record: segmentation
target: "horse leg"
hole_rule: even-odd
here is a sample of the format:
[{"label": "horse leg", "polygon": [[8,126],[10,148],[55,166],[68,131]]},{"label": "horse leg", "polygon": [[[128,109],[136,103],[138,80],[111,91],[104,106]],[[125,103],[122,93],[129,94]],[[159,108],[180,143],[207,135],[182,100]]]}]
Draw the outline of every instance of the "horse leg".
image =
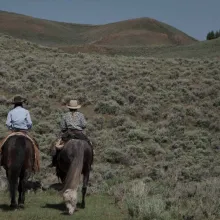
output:
[{"label": "horse leg", "polygon": [[19,194],[18,202],[18,206],[20,206],[22,199],[22,177],[23,179],[22,175],[19,180],[18,190]]},{"label": "horse leg", "polygon": [[66,177],[66,173],[57,168],[56,170],[56,174],[59,179],[60,179],[63,184],[64,182]]},{"label": "horse leg", "polygon": [[8,176],[9,186],[10,194],[11,202],[10,207],[13,208],[17,208],[16,197],[16,193],[18,182],[17,184],[18,178],[18,177],[16,173],[12,173],[10,169],[7,174]]},{"label": "horse leg", "polygon": [[20,208],[24,208],[25,196],[25,186],[28,179],[29,175],[28,171],[23,171],[20,176],[19,184],[18,189],[19,193],[18,204]]},{"label": "horse leg", "polygon": [[84,210],[85,206],[85,196],[87,191],[87,187],[89,179],[90,170],[89,169],[84,173],[83,177],[83,181],[82,192],[82,197],[81,208],[83,208]]},{"label": "horse leg", "polygon": [[13,208],[17,208],[16,197],[16,186],[14,184],[10,184],[10,192],[11,202],[10,207]]}]

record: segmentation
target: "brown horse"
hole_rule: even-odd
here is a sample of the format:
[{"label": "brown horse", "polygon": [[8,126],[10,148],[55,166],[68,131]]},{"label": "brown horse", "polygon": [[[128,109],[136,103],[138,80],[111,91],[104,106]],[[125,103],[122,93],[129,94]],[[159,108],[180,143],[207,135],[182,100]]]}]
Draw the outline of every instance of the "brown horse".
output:
[{"label": "brown horse", "polygon": [[76,208],[77,202],[77,191],[80,181],[81,174],[83,174],[82,198],[81,208],[85,208],[85,197],[87,189],[91,167],[93,160],[93,151],[91,145],[87,141],[83,140],[76,139],[72,139],[67,142],[62,149],[57,152],[56,163],[56,169],[58,178],[62,179],[63,184],[63,188],[61,192],[64,200],[66,204],[69,214],[73,214]]},{"label": "brown horse", "polygon": [[[25,197],[25,186],[28,179],[30,175],[33,170],[35,158],[35,154],[32,142],[26,137],[21,135],[16,135],[8,138],[2,147],[2,159],[1,163],[6,171],[6,175],[8,180],[11,202],[10,208],[16,208],[18,207],[23,208],[24,207]],[[18,205],[16,199],[16,192],[18,188],[19,195],[18,200]]]}]

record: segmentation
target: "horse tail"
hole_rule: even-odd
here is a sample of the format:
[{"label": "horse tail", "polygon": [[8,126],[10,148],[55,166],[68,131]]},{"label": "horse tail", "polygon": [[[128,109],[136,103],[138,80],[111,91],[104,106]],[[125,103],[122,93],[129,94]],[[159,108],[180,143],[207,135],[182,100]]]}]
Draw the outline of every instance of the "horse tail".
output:
[{"label": "horse tail", "polygon": [[10,155],[8,156],[12,157],[9,159],[11,160],[10,165],[8,170],[8,174],[9,188],[11,196],[14,196],[15,194],[18,182],[18,179],[20,175],[21,170],[25,160],[25,137],[21,136],[18,136],[15,141],[15,142],[14,146],[10,146]]},{"label": "horse tail", "polygon": [[73,161],[72,161],[67,174],[62,192],[64,192],[68,189],[73,191],[77,190],[78,186],[80,182],[80,179],[83,167],[84,155],[84,147],[82,143],[82,142],[79,141],[77,145],[74,146],[74,156]]}]

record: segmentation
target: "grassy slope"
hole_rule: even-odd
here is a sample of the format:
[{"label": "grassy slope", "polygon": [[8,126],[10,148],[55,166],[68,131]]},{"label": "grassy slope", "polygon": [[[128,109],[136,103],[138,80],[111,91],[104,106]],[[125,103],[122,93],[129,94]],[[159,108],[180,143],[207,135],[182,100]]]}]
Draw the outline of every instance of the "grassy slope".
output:
[{"label": "grassy slope", "polygon": [[[65,210],[66,210],[65,206],[59,196],[54,192],[46,192],[48,193],[41,192],[36,193],[38,194],[31,193],[26,195],[26,205],[25,210],[11,211],[8,208],[8,196],[5,192],[0,194],[0,209],[1,211],[0,220],[10,219],[11,220],[46,220],[44,219],[51,220],[61,220],[70,219],[69,215],[65,215]],[[125,215],[122,211],[114,206],[114,200],[106,196],[98,195],[100,196],[95,195],[87,197],[87,205],[86,209],[81,209],[74,214],[73,218],[76,220],[84,219],[85,220],[113,220],[111,219],[120,220],[125,220]]]},{"label": "grassy slope", "polygon": [[[220,62],[216,59],[174,59],[118,56],[114,57],[100,55],[78,54],[73,55],[61,53],[56,49],[40,47],[41,46],[3,36],[0,39],[0,88],[1,94],[9,98],[18,93],[24,94],[30,101],[28,108],[30,109],[34,124],[34,135],[40,143],[43,164],[49,164],[48,149],[57,132],[61,114],[66,109],[61,106],[61,102],[64,97],[79,98],[83,105],[82,110],[88,118],[88,127],[86,131],[94,143],[96,152],[94,169],[92,173],[90,191],[95,192],[107,191],[114,194],[118,200],[128,200],[130,215],[141,216],[146,219],[176,219],[220,219],[218,196],[220,192],[220,170],[219,166],[220,120],[219,110],[220,106]],[[1,97],[0,113],[1,121],[0,131],[3,136],[5,129],[4,124],[9,107],[4,104],[5,97]],[[36,177],[46,179],[48,174],[43,171]],[[132,194],[130,190],[137,186],[140,188]],[[142,192],[138,198],[138,191]]]},{"label": "grassy slope", "polygon": [[124,21],[103,25],[95,25],[97,26],[74,24],[56,22],[39,19],[17,14],[0,11],[0,32],[14,36],[19,38],[28,40],[46,45],[66,45],[75,44],[73,45],[92,43],[110,45],[144,45],[159,44],[157,45],[166,44],[188,44],[196,41],[195,39],[176,29],[168,25],[152,19],[144,18]]},{"label": "grassy slope", "polygon": [[197,42],[189,45],[177,46],[153,46],[147,47],[125,46],[127,47],[120,46],[116,47],[93,45],[75,46],[65,47],[61,47],[62,50],[69,53],[76,53],[80,52],[87,53],[93,53],[111,55],[137,56],[151,57],[166,58],[182,57],[183,58],[220,58],[220,38],[210,41]]},{"label": "grassy slope", "polygon": [[116,54],[130,56],[144,56],[151,57],[149,56],[162,58],[164,57],[168,58],[168,57],[172,58],[176,57],[189,58],[219,58],[220,56],[220,38],[213,40],[209,41],[197,42],[189,45],[179,46],[149,47],[129,47],[119,48],[121,47],[116,48],[116,47],[112,48],[112,54]]}]

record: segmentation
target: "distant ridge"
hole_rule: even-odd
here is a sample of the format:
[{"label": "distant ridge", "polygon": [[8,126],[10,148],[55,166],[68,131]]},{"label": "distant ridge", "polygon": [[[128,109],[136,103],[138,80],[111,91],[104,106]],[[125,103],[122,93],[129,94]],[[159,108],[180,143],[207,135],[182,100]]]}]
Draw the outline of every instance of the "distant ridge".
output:
[{"label": "distant ridge", "polygon": [[133,46],[166,45],[186,45],[198,41],[179,30],[169,25],[150,18],[141,18],[133,19],[102,25],[79,24],[59,22],[40,19],[29,16],[8,12],[0,11],[0,33],[7,34],[18,38],[27,40],[44,45],[51,46],[80,45],[89,44],[111,46]]}]

